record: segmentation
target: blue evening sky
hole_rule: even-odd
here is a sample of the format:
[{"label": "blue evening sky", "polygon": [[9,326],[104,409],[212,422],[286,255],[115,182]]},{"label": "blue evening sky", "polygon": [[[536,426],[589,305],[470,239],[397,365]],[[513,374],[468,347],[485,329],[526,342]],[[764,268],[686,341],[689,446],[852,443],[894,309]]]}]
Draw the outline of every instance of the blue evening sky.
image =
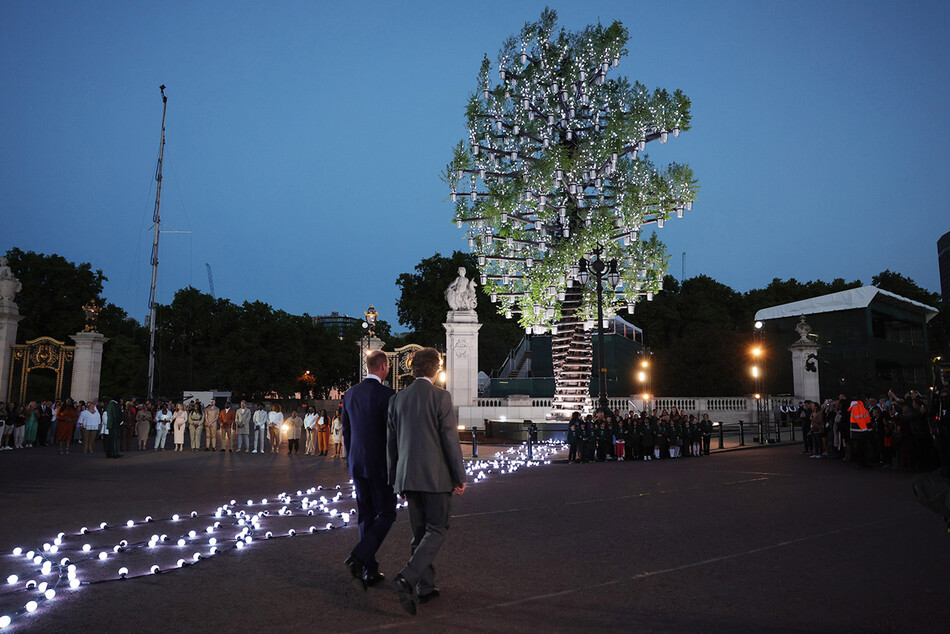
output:
[{"label": "blue evening sky", "polygon": [[[452,209],[439,176],[454,143],[466,135],[463,114],[483,53],[493,60],[504,39],[538,17],[546,3],[487,0],[476,2],[122,2],[6,0],[0,4],[0,252],[14,246],[90,262],[109,276],[104,295],[144,323],[150,279],[151,221],[161,116],[160,83],[168,88],[162,224],[188,233],[162,235],[158,299],[165,304],[187,284],[208,291],[205,262],[212,264],[217,295],[234,301],[259,300],[294,313],[359,315],[371,303],[395,325],[396,277],[433,253],[468,249],[463,233],[450,222]],[[670,274],[689,277],[704,273],[740,291],[765,286],[773,278],[864,280],[889,267],[939,292],[936,239],[949,229],[950,108],[950,2],[737,1],[657,2],[588,0],[555,4],[561,25],[573,30],[594,22],[622,21],[631,32],[628,55],[614,71],[652,87],[681,88],[693,101],[693,130],[649,152],[657,163],[689,162],[703,187],[692,212],[659,230],[672,255]]]}]

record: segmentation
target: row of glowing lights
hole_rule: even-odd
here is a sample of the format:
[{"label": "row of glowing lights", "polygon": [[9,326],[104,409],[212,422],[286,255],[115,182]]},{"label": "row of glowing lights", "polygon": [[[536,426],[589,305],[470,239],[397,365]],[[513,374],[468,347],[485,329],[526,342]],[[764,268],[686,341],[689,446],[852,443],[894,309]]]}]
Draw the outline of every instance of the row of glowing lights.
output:
[{"label": "row of glowing lights", "polygon": [[[466,473],[476,482],[486,479],[489,473],[510,474],[524,468],[550,464],[549,456],[563,447],[563,443],[549,441],[535,444],[530,461],[525,445],[508,450],[490,460],[472,460],[466,464]],[[234,537],[234,549],[241,550],[254,541],[251,531],[261,531],[260,519],[269,515],[267,510],[250,515],[243,511],[234,512],[229,508],[238,504],[232,499],[230,504],[217,508],[215,518],[235,517],[241,529]],[[43,576],[52,574],[53,563],[45,556],[58,554],[67,536],[61,531],[52,542],[43,544],[42,553],[17,547],[11,553],[41,566],[39,571]],[[312,517],[316,508],[330,517],[342,519],[344,528],[349,525],[350,517],[357,512],[352,508],[349,513],[327,508],[328,504],[339,502],[344,494],[339,491],[331,498],[320,496],[318,500],[301,499],[301,507]],[[209,551],[207,556],[196,551],[190,560],[178,559],[176,568],[181,568],[219,553],[219,539],[211,536],[208,540]],[[67,556],[60,560],[60,571],[65,566],[69,588],[78,589],[83,582],[78,578],[77,567]],[[56,596],[56,590],[46,581],[38,582],[32,579],[25,582],[24,590],[37,590],[48,602]],[[284,504],[277,512],[277,516],[291,516],[294,512],[286,506],[293,500],[288,494],[280,493],[276,500]],[[153,534],[147,544],[150,549],[170,540],[167,534]],[[117,555],[130,547],[128,541],[123,539],[111,549]],[[30,600],[24,605],[25,613],[34,613],[39,607],[37,600]],[[3,614],[0,618],[0,630],[9,627],[14,617]],[[124,566],[117,569],[118,579],[129,579],[129,569]],[[209,535],[221,527],[221,521],[216,521],[203,531]],[[6,579],[8,585],[13,586],[20,582],[19,575],[11,574]],[[160,574],[164,570],[155,563],[149,570],[149,574]],[[102,550],[95,558],[105,562],[111,553]],[[192,530],[187,533],[188,540],[199,538],[199,532]],[[177,540],[177,547],[185,547],[189,542],[183,537]],[[83,553],[90,553],[93,547],[87,543],[80,548]],[[110,524],[101,521],[97,530],[107,530]],[[266,531],[263,539],[271,539],[276,535],[271,531]],[[176,513],[169,519],[174,522],[184,519]],[[89,534],[90,528],[81,527],[79,535]],[[134,527],[137,523],[130,519],[125,523],[125,527]],[[296,529],[288,529],[286,536],[296,536]],[[328,531],[334,528],[333,522],[328,522],[324,528]],[[316,526],[309,526],[309,532],[313,534],[319,531]],[[307,494],[312,494],[324,487],[308,489]],[[146,516],[144,523],[156,521],[150,516]],[[199,513],[192,511],[188,517],[197,518]],[[396,505],[406,509],[408,502],[403,502]],[[255,501],[248,499],[246,504],[251,507]],[[259,504],[269,504],[265,497]],[[302,491],[297,491],[298,496],[304,495]]]}]

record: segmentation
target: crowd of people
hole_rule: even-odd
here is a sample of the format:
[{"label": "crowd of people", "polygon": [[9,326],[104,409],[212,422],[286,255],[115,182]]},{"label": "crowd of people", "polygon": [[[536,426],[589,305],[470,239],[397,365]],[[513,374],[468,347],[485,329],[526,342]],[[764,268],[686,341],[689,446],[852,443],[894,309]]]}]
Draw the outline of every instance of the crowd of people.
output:
[{"label": "crowd of people", "polygon": [[950,402],[946,388],[932,396],[925,396],[913,389],[901,397],[889,390],[886,396],[851,399],[842,394],[836,399],[826,399],[821,403],[805,400],[792,415],[797,417],[803,436],[803,453],[809,453],[811,458],[829,458],[852,462],[862,467],[877,465],[885,469],[897,469],[910,472],[929,471],[937,468],[950,466],[950,420],[947,413]]},{"label": "crowd of people", "polygon": [[331,417],[326,410],[304,405],[285,414],[279,404],[249,404],[243,400],[236,409],[230,401],[220,407],[214,399],[205,405],[196,400],[187,403],[116,398],[115,417],[120,420],[109,422],[108,399],[75,402],[69,398],[62,401],[32,401],[24,405],[0,402],[0,451],[58,444],[60,453],[67,454],[74,443],[80,443],[82,453],[91,453],[97,439],[102,439],[107,452],[110,433],[117,435],[117,451],[132,451],[134,446],[139,451],[208,451],[258,453],[280,453],[285,438],[287,455],[300,454],[300,439],[304,439],[304,455],[344,458],[341,414],[338,409]]},{"label": "crowd of people", "polygon": [[602,461],[656,460],[670,458],[709,456],[713,425],[707,412],[700,420],[693,414],[687,414],[674,407],[660,411],[655,409],[650,413],[628,412],[625,417],[619,413],[599,410],[594,414],[582,417],[580,412],[574,412],[569,422],[567,438],[569,449],[568,463]]}]

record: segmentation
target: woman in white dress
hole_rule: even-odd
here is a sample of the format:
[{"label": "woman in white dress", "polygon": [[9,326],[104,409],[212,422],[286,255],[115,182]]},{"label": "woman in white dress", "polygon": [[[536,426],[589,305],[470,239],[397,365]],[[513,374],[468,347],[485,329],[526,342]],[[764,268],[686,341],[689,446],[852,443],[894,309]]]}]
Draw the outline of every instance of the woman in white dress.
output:
[{"label": "woman in white dress", "polygon": [[185,431],[188,421],[188,413],[185,411],[183,402],[176,405],[176,410],[172,417],[175,451],[183,451],[184,437]]},{"label": "woman in white dress", "polygon": [[284,421],[284,417],[281,411],[280,405],[275,403],[271,411],[268,416],[268,427],[270,436],[271,452],[278,453],[281,442],[281,427]]},{"label": "woman in white dress", "polygon": [[339,412],[337,412],[334,417],[331,424],[331,434],[334,447],[334,458],[340,458],[342,450],[342,423]]},{"label": "woman in white dress", "polygon": [[304,428],[306,436],[305,455],[315,455],[316,451],[316,444],[315,440],[316,436],[316,425],[317,415],[315,409],[312,407],[308,407],[306,416],[304,418]]},{"label": "woman in white dress", "polygon": [[172,424],[173,416],[172,412],[168,408],[167,403],[163,402],[160,409],[155,415],[156,427],[156,437],[154,449],[164,451],[164,447],[168,431],[170,430]]},{"label": "woman in white dress", "polygon": [[101,416],[96,407],[95,402],[90,401],[86,409],[81,412],[79,416],[79,423],[82,434],[82,449],[83,453],[92,453],[93,447],[97,432],[101,423]]}]

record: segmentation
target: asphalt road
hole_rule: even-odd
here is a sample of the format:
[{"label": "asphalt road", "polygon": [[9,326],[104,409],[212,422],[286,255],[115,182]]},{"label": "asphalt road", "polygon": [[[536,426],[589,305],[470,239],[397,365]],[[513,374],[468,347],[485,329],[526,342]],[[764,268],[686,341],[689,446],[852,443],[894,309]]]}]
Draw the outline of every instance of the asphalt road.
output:
[{"label": "asphalt road", "polygon": [[[328,519],[299,512],[297,492],[323,485],[308,498],[349,493],[345,466],[338,460],[280,455],[131,452],[119,460],[106,460],[102,454],[60,456],[54,447],[0,453],[0,581],[17,571],[18,583],[0,585],[0,615],[12,613],[38,592],[22,589],[24,578],[47,579],[10,553],[14,547],[37,548],[66,532],[63,550],[80,563],[82,581],[114,579],[121,564],[140,577],[58,589],[53,600],[38,599],[38,610],[15,619],[7,631],[288,631],[582,632],[591,630],[677,632],[939,632],[950,631],[950,542],[940,518],[918,505],[910,490],[911,474],[859,470],[853,465],[804,457],[796,444],[720,453],[707,458],[578,465],[557,462],[505,474],[493,473],[454,500],[452,526],[436,567],[442,596],[408,617],[387,585],[362,593],[352,588],[342,563],[357,538],[356,527],[307,532],[308,524],[322,529]],[[217,508],[235,498],[237,510],[271,509],[261,526],[278,536],[295,527],[296,537],[254,541],[242,550],[232,550],[235,518],[224,515],[219,535],[224,552],[177,570],[176,559],[209,550],[201,531]],[[392,578],[408,555],[409,533],[404,510],[379,554],[383,571]],[[149,533],[170,535],[169,543],[115,554],[110,547],[123,537],[133,544],[148,540]],[[275,515],[280,504],[295,510],[291,518]],[[353,503],[345,497],[333,507],[345,513]],[[287,491],[294,501],[275,504],[276,494]],[[168,573],[145,575],[154,561]],[[91,553],[82,556],[79,543],[91,543]],[[109,550],[104,563],[94,558],[98,550]],[[189,543],[180,549],[174,543],[180,535]],[[184,532],[192,527],[199,533],[193,541]],[[183,517],[178,523],[166,521],[174,512]],[[92,529],[88,535],[75,535],[83,525]],[[142,526],[146,514],[160,520]]]}]

